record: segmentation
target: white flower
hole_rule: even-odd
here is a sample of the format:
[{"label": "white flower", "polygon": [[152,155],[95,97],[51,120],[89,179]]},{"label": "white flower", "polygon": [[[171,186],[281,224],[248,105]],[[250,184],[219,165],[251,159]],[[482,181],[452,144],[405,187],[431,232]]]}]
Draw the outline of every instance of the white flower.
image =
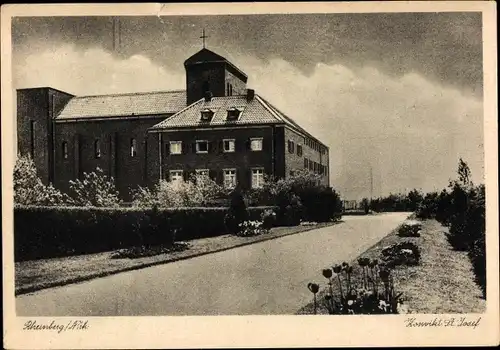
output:
[{"label": "white flower", "polygon": [[399,303],[398,302],[397,311],[400,314],[408,314],[409,312],[409,310],[408,305]]}]

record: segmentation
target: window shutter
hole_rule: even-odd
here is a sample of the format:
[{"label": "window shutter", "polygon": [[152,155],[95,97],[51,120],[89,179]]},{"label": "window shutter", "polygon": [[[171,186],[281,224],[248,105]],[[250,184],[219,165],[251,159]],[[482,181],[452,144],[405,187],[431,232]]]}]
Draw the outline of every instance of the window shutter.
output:
[{"label": "window shutter", "polygon": [[224,150],[224,145],[222,140],[219,140],[218,144],[219,148],[219,153],[222,153]]},{"label": "window shutter", "polygon": [[170,153],[170,143],[168,142],[164,144],[164,150],[165,156],[168,156]]},{"label": "window shutter", "polygon": [[247,139],[246,144],[245,146],[246,150],[251,150],[251,139]]},{"label": "window shutter", "polygon": [[214,142],[212,141],[207,141],[207,151],[208,153],[212,153],[214,150]]},{"label": "window shutter", "polygon": [[196,142],[193,142],[192,145],[192,153],[196,153]]}]

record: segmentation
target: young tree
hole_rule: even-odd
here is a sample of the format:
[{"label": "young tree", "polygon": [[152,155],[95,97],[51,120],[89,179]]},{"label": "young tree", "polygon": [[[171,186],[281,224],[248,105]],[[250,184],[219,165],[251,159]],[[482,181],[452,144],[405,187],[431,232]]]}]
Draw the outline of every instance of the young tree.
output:
[{"label": "young tree", "polygon": [[87,173],[83,173],[83,180],[78,179],[74,181],[70,180],[70,193],[76,205],[85,206],[108,207],[117,207],[121,202],[118,191],[116,189],[113,178],[109,178],[104,174],[103,170],[97,167],[95,172]]},{"label": "young tree", "polygon": [[63,205],[72,204],[71,199],[65,194],[56,189],[50,184],[47,186],[43,184],[37,173],[35,165],[30,156],[19,155],[15,163],[13,176],[14,188],[14,203],[21,205]]}]

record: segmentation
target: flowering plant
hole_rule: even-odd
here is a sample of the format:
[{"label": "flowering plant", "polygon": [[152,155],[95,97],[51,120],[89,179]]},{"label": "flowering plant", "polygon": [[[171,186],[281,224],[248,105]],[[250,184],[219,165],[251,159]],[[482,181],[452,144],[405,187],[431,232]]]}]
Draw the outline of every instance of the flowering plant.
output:
[{"label": "flowering plant", "polygon": [[408,221],[404,223],[403,223],[398,230],[398,236],[403,237],[420,237],[420,231],[422,227],[421,223],[417,221],[411,220],[413,221]]},{"label": "flowering plant", "polygon": [[241,223],[238,225],[239,229],[237,235],[246,237],[249,236],[254,236],[266,233],[267,231],[263,226],[262,222],[261,221],[257,221],[253,220],[255,221],[245,221]]},{"label": "flowering plant", "polygon": [[[407,308],[402,299],[402,293],[396,293],[394,286],[394,280],[390,270],[384,266],[380,266],[376,259],[372,260],[365,258],[359,258],[358,263],[362,270],[362,276],[358,278],[355,283],[353,276],[354,270],[352,266],[345,262],[340,265],[336,265],[329,269],[322,270],[323,275],[328,281],[328,286],[326,290],[326,294],[323,300],[323,304],[329,314],[387,314],[408,313]],[[313,291],[309,288],[314,294],[314,314],[317,313],[316,293],[318,293],[319,287]],[[334,294],[334,286],[338,287],[339,295]]]},{"label": "flowering plant", "polygon": [[412,242],[401,242],[387,247],[382,250],[382,258],[387,266],[391,268],[400,265],[405,265],[412,266],[420,264],[420,250],[418,246]]}]

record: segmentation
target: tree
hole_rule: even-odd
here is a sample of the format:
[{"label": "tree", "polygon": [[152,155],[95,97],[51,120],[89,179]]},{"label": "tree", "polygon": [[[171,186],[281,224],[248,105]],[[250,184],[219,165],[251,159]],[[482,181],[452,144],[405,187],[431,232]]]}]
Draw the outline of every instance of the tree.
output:
[{"label": "tree", "polygon": [[461,158],[459,159],[458,172],[458,181],[464,186],[468,188],[468,187],[472,186],[471,176],[471,172],[469,167],[465,161]]},{"label": "tree", "polygon": [[78,179],[74,181],[70,180],[70,194],[72,197],[75,205],[84,206],[109,207],[115,207],[122,203],[119,198],[119,194],[115,186],[113,178],[109,178],[104,174],[103,170],[97,167],[95,172],[87,173],[83,173],[83,180]]},{"label": "tree", "polygon": [[30,156],[19,155],[15,163],[13,176],[14,188],[14,203],[21,205],[39,205],[43,206],[48,205],[63,205],[72,204],[72,200],[65,194],[56,189],[50,184],[46,186],[39,177],[34,163]]},{"label": "tree", "polygon": [[363,198],[361,201],[361,206],[363,209],[365,214],[368,214],[370,209],[370,203],[368,199],[367,198]]},{"label": "tree", "polygon": [[416,189],[412,189],[407,195],[408,207],[409,210],[413,211],[417,210],[417,209],[422,202],[424,198],[421,192]]}]

